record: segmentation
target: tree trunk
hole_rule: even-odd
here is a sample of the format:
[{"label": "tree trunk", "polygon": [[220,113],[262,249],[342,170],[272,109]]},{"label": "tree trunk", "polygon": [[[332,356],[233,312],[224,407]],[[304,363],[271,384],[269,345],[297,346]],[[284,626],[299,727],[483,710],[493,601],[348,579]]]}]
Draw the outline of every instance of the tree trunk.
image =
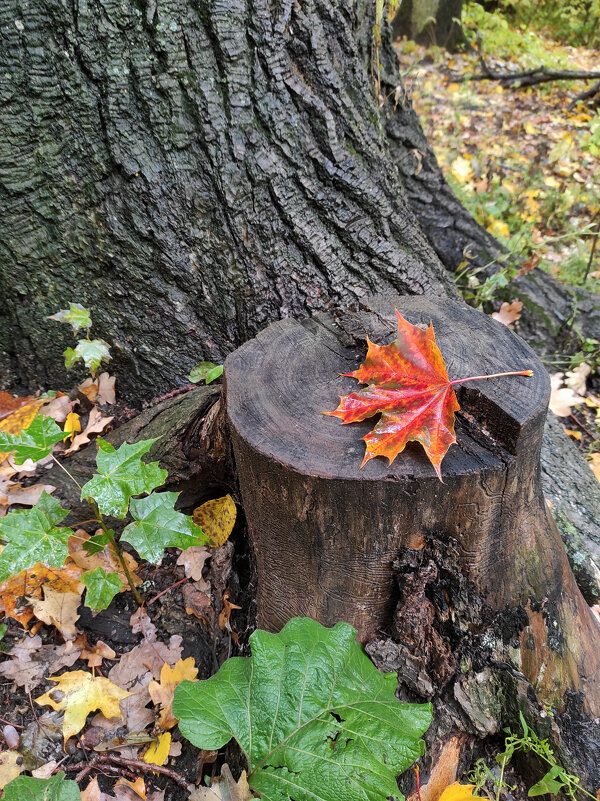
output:
[{"label": "tree trunk", "polygon": [[5,293],[0,329],[3,383],[20,388],[66,385],[57,344],[71,344],[66,332],[45,318],[72,299],[91,307],[95,333],[111,343],[122,392],[136,398],[175,386],[202,357],[217,361],[274,319],[345,306],[373,291],[456,295],[450,279],[407,208],[397,170],[387,152],[368,71],[371,2],[312,1],[304,3],[239,0],[168,0],[138,4],[107,1],[67,4],[59,0],[27,5],[9,0],[0,7],[3,82],[0,136],[2,159],[0,250]]}]

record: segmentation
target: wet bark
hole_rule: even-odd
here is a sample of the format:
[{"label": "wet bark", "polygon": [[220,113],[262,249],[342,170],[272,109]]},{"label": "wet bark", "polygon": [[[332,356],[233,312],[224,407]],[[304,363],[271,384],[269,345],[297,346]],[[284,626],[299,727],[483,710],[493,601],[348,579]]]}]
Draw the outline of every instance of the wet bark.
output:
[{"label": "wet bark", "polygon": [[72,299],[91,307],[96,333],[111,343],[122,393],[139,398],[175,386],[202,357],[217,361],[272,320],[350,304],[373,290],[455,295],[452,283],[407,206],[396,166],[388,154],[369,74],[371,4],[363,0],[354,4],[316,0],[302,4],[239,0],[233,2],[162,0],[158,3],[59,2],[26,5],[10,0],[0,7],[2,102],[0,114],[1,185],[0,259],[5,292],[0,329],[2,383],[20,388],[66,385],[58,348],[71,343],[66,332],[45,318]]}]

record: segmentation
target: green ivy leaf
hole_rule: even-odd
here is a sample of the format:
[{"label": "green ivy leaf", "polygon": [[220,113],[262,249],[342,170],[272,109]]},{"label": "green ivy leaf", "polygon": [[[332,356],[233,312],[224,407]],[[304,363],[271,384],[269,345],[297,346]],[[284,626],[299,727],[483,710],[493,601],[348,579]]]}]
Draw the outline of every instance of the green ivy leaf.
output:
[{"label": "green ivy leaf", "polygon": [[84,572],[80,578],[87,588],[85,605],[94,610],[103,610],[107,608],[115,596],[123,588],[123,583],[117,572],[107,573],[102,567],[98,567],[93,570]]},{"label": "green ivy leaf", "polygon": [[15,463],[21,465],[27,458],[37,461],[45,457],[51,452],[53,445],[69,436],[69,432],[62,431],[53,419],[39,414],[33,421],[29,427],[18,434],[12,434],[0,431],[0,452],[14,452]]},{"label": "green ivy leaf", "polygon": [[170,492],[159,492],[138,500],[132,499],[130,505],[130,512],[135,520],[124,529],[120,539],[130,543],[142,558],[154,564],[160,564],[166,547],[176,547],[184,550],[192,546],[203,545],[209,541],[200,527],[193,522],[192,518],[175,510],[174,505],[180,493]]},{"label": "green ivy leaf", "polygon": [[111,361],[108,343],[100,339],[93,340],[79,340],[75,348],[68,347],[64,352],[66,369],[70,369],[78,360],[82,360],[87,368],[93,373],[99,368],[102,361]]},{"label": "green ivy leaf", "polygon": [[201,749],[219,749],[234,737],[247,755],[250,787],[265,799],[304,801],[343,801],[349,798],[373,801],[402,798],[394,777],[408,768],[425,751],[421,737],[431,722],[431,704],[415,705],[402,703],[395,698],[397,676],[378,672],[355,639],[356,631],[345,622],[328,629],[307,618],[294,618],[277,635],[258,630],[251,635],[252,657],[228,659],[216,675],[205,681],[180,683],[175,692],[173,712],[185,737]]},{"label": "green ivy leaf", "polygon": [[43,492],[36,506],[29,509],[11,512],[0,520],[0,538],[7,543],[0,555],[0,582],[13,575],[40,562],[52,567],[59,567],[63,565],[68,555],[67,542],[74,532],[69,528],[55,526],[66,517],[69,511],[62,508],[57,500]]},{"label": "green ivy leaf", "polygon": [[77,303],[69,303],[69,310],[61,310],[55,314],[48,317],[48,319],[70,324],[76,334],[82,328],[90,328],[92,324],[89,310]]},{"label": "green ivy leaf", "polygon": [[193,383],[204,381],[207,385],[221,376],[223,372],[223,365],[217,365],[211,362],[201,362],[192,369],[188,378],[189,381]]},{"label": "green ivy leaf", "polygon": [[82,487],[81,498],[90,498],[94,500],[103,514],[123,519],[127,512],[129,500],[132,496],[150,492],[165,482],[168,471],[159,468],[157,461],[146,464],[141,461],[141,456],[151,448],[156,439],[142,440],[133,444],[123,443],[117,451],[109,442],[99,438],[96,441],[98,445],[97,464],[98,472]]},{"label": "green ivy leaf", "polygon": [[18,777],[7,784],[4,789],[4,801],[81,801],[81,794],[76,782],[65,778],[66,774],[62,771],[48,779],[41,779],[25,776]]}]

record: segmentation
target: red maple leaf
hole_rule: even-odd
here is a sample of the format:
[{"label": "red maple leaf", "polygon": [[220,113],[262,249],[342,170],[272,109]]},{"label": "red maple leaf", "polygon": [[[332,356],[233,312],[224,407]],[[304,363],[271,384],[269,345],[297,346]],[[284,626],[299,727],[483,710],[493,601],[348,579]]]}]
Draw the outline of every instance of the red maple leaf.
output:
[{"label": "red maple leaf", "polygon": [[398,321],[398,336],[390,345],[380,346],[367,339],[368,351],[364,363],[355,371],[346,374],[369,386],[341,398],[337,410],[325,414],[338,417],[345,423],[360,422],[381,412],[381,417],[372,431],[365,436],[366,450],[361,467],[375,456],[387,456],[390,465],[410,440],[420,442],[441,481],[441,463],[450,446],[456,442],[454,427],[454,413],[460,409],[453,386],[464,381],[508,375],[533,375],[531,370],[496,374],[492,376],[478,376],[450,381],[441,353],[436,343],[432,323],[426,331],[411,324],[396,310]]}]

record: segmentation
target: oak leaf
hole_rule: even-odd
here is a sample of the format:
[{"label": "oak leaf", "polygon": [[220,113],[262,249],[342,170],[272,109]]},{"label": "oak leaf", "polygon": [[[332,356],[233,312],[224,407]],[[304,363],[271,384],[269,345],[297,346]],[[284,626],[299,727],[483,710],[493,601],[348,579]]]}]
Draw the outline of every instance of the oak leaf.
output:
[{"label": "oak leaf", "polygon": [[90,412],[88,420],[84,430],[73,438],[72,443],[69,448],[65,451],[65,455],[70,455],[79,450],[84,445],[90,442],[91,434],[101,434],[110,424],[114,418],[112,416],[104,417],[95,405]]},{"label": "oak leaf", "polygon": [[123,718],[119,703],[131,694],[122,689],[106,678],[79,670],[65,673],[57,677],[49,677],[49,680],[56,682],[57,687],[35,699],[37,704],[50,706],[55,710],[64,711],[63,734],[65,742],[82,729],[89,713],[99,709],[108,718]]},{"label": "oak leaf", "polygon": [[338,417],[345,423],[360,422],[381,412],[381,417],[374,429],[362,438],[366,443],[366,451],[361,467],[376,456],[386,456],[390,465],[410,440],[421,443],[438,476],[441,481],[441,463],[450,446],[455,443],[454,414],[460,407],[452,386],[466,381],[510,375],[533,375],[531,370],[450,380],[440,351],[436,343],[432,322],[426,331],[410,323],[396,310],[398,325],[397,337],[390,345],[380,346],[367,339],[368,351],[364,362],[357,370],[346,374],[369,386],[340,398],[338,409],[324,414]]}]

